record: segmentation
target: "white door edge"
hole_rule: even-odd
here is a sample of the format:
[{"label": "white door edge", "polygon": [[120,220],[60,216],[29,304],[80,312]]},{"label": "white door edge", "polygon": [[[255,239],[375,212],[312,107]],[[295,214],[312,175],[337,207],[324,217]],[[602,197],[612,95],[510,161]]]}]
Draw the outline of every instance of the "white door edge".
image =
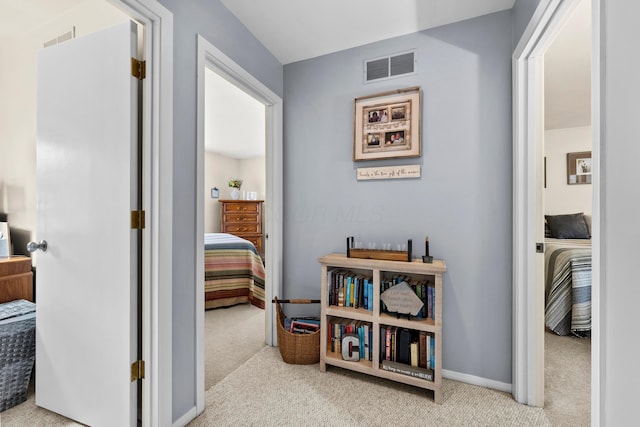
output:
[{"label": "white door edge", "polygon": [[143,357],[146,363],[146,374],[143,383],[143,426],[171,425],[172,419],[172,252],[173,158],[172,154],[173,138],[173,14],[156,0],[107,0],[145,27],[144,41],[145,59],[148,65],[144,91],[143,145],[144,169],[143,203],[146,210],[147,227],[144,234],[143,285]]},{"label": "white door edge", "polygon": [[[536,219],[534,215],[535,185],[535,152],[531,146],[535,142],[530,139],[536,133],[531,129],[536,125],[535,100],[529,97],[542,78],[535,73],[535,57],[545,51],[553,35],[580,0],[541,0],[513,55],[513,124],[513,169],[514,192],[513,219],[514,244],[513,275],[513,350],[512,394],[518,402],[534,406],[542,406],[538,377],[544,371],[543,360],[544,350],[536,336],[542,326],[536,323],[536,300],[532,289],[535,289],[535,235]],[[593,174],[593,226],[592,337],[591,419],[594,426],[598,425],[602,401],[600,384],[601,342],[600,329],[600,261],[603,251],[600,245],[601,216],[600,201],[603,197],[600,182],[600,107],[602,78],[600,71],[602,58],[600,50],[601,0],[582,0],[592,2],[593,53],[592,66],[592,121],[594,169]]]},{"label": "white door edge", "polygon": [[204,107],[205,67],[213,70],[264,104],[266,108],[266,173],[269,213],[266,217],[265,229],[271,238],[265,239],[266,261],[265,312],[265,337],[267,345],[273,346],[277,342],[276,333],[275,312],[271,302],[274,296],[282,294],[282,247],[283,225],[282,219],[283,203],[283,149],[282,145],[283,125],[283,102],[281,98],[202,36],[198,34],[197,79],[197,125],[196,208],[196,255],[195,259],[196,283],[196,299],[194,303],[194,312],[196,316],[196,401],[197,415],[204,411],[204,366],[205,362],[204,349],[204,210],[204,201],[201,196],[204,192]]}]

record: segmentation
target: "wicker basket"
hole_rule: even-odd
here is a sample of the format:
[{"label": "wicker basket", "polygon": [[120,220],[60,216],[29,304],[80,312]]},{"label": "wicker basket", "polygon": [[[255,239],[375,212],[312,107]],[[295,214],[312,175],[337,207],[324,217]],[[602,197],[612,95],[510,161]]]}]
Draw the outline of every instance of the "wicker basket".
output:
[{"label": "wicker basket", "polygon": [[18,300],[0,304],[0,412],[17,405],[27,400],[29,383],[35,359],[35,304],[25,300]]},{"label": "wicker basket", "polygon": [[[273,299],[276,306],[277,322],[277,338],[279,350],[284,362],[291,364],[314,364],[319,362],[320,330],[310,334],[294,334],[284,328],[284,320],[285,318],[282,307],[277,298]],[[300,304],[306,304],[313,303],[313,300],[297,300],[285,300],[289,303]]]}]

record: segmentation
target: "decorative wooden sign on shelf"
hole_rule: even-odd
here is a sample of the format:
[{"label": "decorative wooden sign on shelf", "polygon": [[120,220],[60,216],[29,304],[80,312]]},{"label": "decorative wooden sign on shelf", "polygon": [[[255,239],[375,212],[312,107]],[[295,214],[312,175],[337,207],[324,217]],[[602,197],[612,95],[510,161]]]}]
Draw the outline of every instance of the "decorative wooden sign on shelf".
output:
[{"label": "decorative wooden sign on shelf", "polygon": [[412,262],[412,239],[407,240],[406,250],[391,250],[390,247],[387,249],[372,249],[358,248],[354,247],[354,236],[347,237],[347,257],[352,258],[375,259],[381,260],[402,261]]},{"label": "decorative wooden sign on shelf", "polygon": [[416,294],[407,283],[404,281],[393,286],[386,290],[380,295],[380,299],[386,306],[390,314],[396,314],[398,318],[401,315],[407,315],[410,321],[412,315],[417,316],[424,304],[423,302]]}]

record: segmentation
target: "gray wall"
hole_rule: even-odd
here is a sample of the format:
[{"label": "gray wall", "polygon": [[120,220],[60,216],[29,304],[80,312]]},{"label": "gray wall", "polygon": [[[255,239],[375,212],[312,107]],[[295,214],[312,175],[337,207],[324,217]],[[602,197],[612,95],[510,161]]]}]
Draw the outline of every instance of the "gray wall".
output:
[{"label": "gray wall", "polygon": [[[448,271],[444,278],[443,341],[443,368],[506,383],[511,383],[512,159],[511,136],[511,83],[512,11],[505,11],[284,66],[285,121],[284,128],[284,224],[284,297],[316,297],[320,295],[318,257],[331,252],[345,252],[345,237],[352,236],[361,241],[398,242],[414,239],[417,256],[424,254],[423,241],[426,235],[430,236],[432,254],[447,261]],[[354,97],[415,85],[422,86],[422,155],[419,159],[352,162]],[[365,85],[362,80],[363,60],[414,48],[418,49],[418,75]],[[421,164],[421,179],[357,182],[355,168],[399,164]]]},{"label": "gray wall", "polygon": [[[532,16],[541,0],[516,0],[516,1],[512,9],[513,17],[513,33],[514,47],[517,45]],[[592,0],[583,0],[587,2]]]},{"label": "gray wall", "polygon": [[601,424],[608,426],[632,425],[637,416],[637,401],[640,376],[637,366],[640,344],[636,336],[638,304],[640,297],[637,268],[640,236],[640,229],[637,225],[637,213],[640,209],[640,195],[635,174],[640,153],[640,128],[637,121],[640,116],[640,77],[637,71],[640,67],[640,57],[636,54],[640,31],[637,19],[640,14],[640,2],[602,1],[606,6],[604,28],[600,28],[605,38],[604,48],[606,52],[602,105],[604,127],[602,146],[602,186],[601,208],[603,224],[602,237],[601,283],[603,300],[600,307],[602,312],[601,367],[601,379],[602,395],[607,397],[602,406]]},{"label": "gray wall", "polygon": [[283,91],[282,66],[228,10],[217,0],[160,0],[174,15],[174,180],[173,279],[173,352],[172,369],[173,393],[173,417],[175,421],[195,406],[196,401],[195,386],[195,314],[193,310],[195,298],[195,276],[194,265],[195,253],[196,177],[195,173],[197,142],[196,132],[197,34],[201,35],[281,97]]}]

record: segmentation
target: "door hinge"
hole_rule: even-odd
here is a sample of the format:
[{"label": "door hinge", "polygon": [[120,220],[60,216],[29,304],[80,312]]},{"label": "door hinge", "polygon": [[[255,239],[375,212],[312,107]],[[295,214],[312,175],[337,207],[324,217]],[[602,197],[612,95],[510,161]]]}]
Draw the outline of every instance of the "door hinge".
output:
[{"label": "door hinge", "polygon": [[146,61],[142,61],[135,58],[131,58],[131,66],[132,76],[136,77],[137,79],[142,80],[146,78]]},{"label": "door hinge", "polygon": [[136,360],[131,366],[131,382],[133,382],[137,380],[140,380],[145,378],[145,362],[142,360]]},{"label": "door hinge", "polygon": [[131,211],[131,229],[144,229],[145,227],[145,213],[144,209],[139,211]]},{"label": "door hinge", "polygon": [[544,243],[536,243],[536,252],[539,253],[544,253],[545,249],[545,247]]}]

